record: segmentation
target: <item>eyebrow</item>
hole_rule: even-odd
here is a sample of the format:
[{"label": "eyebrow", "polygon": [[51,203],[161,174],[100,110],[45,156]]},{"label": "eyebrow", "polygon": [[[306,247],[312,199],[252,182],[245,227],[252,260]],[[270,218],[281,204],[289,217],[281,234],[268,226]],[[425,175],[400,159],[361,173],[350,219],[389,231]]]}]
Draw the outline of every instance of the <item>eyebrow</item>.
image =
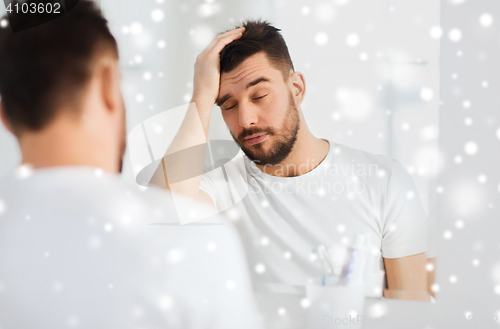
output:
[{"label": "eyebrow", "polygon": [[270,80],[264,77],[259,77],[261,78],[258,78],[254,80],[247,84],[247,87],[246,85],[245,89],[249,89],[249,88],[258,84],[261,82],[270,82]]},{"label": "eyebrow", "polygon": [[[248,83],[245,87],[245,89],[249,89],[249,88],[258,84],[262,82],[269,82],[271,81],[267,78],[263,77],[260,77]],[[220,106],[222,105],[228,100],[232,97],[233,97],[232,94],[226,94],[218,100],[216,102],[217,105]]]}]

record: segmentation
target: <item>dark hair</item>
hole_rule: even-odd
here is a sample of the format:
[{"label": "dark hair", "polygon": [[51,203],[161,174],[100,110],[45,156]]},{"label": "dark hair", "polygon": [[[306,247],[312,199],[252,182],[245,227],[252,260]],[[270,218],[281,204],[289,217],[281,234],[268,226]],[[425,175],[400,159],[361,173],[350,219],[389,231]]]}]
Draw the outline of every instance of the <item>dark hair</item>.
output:
[{"label": "dark hair", "polygon": [[[5,115],[9,123],[16,134],[24,130],[40,130],[54,119],[63,105],[69,107],[74,114],[79,114],[82,91],[92,75],[92,64],[97,56],[108,50],[118,59],[118,51],[116,41],[108,29],[107,21],[91,1],[81,0],[74,7],[63,15],[40,25],[15,33],[7,26],[0,29],[0,93]],[[41,21],[40,15],[19,17],[27,14],[20,13],[16,18],[14,14],[9,14],[9,19],[12,24],[18,20],[34,20],[35,24]],[[28,27],[31,22],[23,22]],[[2,20],[8,20],[5,16]]]},{"label": "dark hair", "polygon": [[264,52],[271,64],[281,71],[286,81],[288,77],[290,70],[294,70],[293,64],[285,41],[282,35],[279,33],[281,30],[271,25],[266,21],[256,21],[250,20],[243,23],[240,27],[245,27],[243,34],[240,38],[230,43],[221,51],[220,58],[220,68],[221,72],[230,72],[252,55],[262,52]]}]

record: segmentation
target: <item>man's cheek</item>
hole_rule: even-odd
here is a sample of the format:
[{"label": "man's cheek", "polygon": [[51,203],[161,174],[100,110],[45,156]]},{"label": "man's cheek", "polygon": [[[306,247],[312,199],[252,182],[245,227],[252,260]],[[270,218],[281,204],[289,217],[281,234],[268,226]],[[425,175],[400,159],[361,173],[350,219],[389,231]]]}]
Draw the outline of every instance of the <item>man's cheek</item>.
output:
[{"label": "man's cheek", "polygon": [[229,120],[229,119],[225,121],[228,128],[233,135],[237,138],[238,138],[241,132],[236,121],[235,123],[234,120]]}]

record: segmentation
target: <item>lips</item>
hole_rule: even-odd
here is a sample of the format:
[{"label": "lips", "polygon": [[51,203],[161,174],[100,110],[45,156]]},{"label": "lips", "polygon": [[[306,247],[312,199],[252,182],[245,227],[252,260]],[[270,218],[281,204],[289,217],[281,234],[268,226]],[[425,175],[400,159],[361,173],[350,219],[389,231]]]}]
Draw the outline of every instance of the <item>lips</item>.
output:
[{"label": "lips", "polygon": [[246,144],[253,145],[262,142],[266,137],[267,139],[268,134],[260,134],[262,135],[258,135],[245,138],[245,141],[248,143]]}]

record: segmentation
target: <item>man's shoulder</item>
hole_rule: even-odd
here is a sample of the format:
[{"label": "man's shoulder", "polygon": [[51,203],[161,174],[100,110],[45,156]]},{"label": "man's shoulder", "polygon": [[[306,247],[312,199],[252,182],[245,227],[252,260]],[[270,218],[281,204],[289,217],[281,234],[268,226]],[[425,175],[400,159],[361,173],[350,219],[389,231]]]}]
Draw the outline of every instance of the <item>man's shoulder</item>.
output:
[{"label": "man's shoulder", "polygon": [[341,163],[346,164],[373,166],[375,166],[389,174],[397,162],[397,160],[389,158],[388,156],[374,153],[352,147],[342,144],[335,143],[333,150],[334,155],[332,159]]},{"label": "man's shoulder", "polygon": [[95,216],[105,218],[111,222],[136,218],[145,223],[162,223],[179,224],[182,217],[192,213],[203,214],[210,213],[211,210],[209,206],[187,197],[178,194],[174,195],[168,190],[160,187],[144,187],[129,181],[118,175],[111,175],[99,170],[95,171],[81,168],[61,168],[55,169],[36,171],[23,177],[15,173],[5,178],[0,187],[0,199],[1,207],[9,210],[8,213],[14,216],[29,209],[39,212],[46,212],[48,208],[53,216],[67,216],[75,213],[90,212]]},{"label": "man's shoulder", "polygon": [[389,158],[388,156],[374,153],[340,144],[335,144],[334,155],[332,158],[332,163],[341,167],[342,172],[352,172],[366,187],[370,187],[383,194],[394,172],[399,163],[397,160]]},{"label": "man's shoulder", "polygon": [[[119,175],[106,173],[103,169],[80,166],[68,166],[66,167],[55,167],[35,170],[24,167],[18,168],[3,178],[0,184],[0,198],[16,200],[19,204],[35,203],[35,200],[43,200],[47,203],[58,203],[90,205],[94,204],[99,205],[113,204],[121,199],[130,203],[147,205],[156,203],[161,200],[166,204],[172,203],[170,194],[160,189],[141,187],[139,185],[128,182]],[[37,206],[41,206],[38,201]]]}]

